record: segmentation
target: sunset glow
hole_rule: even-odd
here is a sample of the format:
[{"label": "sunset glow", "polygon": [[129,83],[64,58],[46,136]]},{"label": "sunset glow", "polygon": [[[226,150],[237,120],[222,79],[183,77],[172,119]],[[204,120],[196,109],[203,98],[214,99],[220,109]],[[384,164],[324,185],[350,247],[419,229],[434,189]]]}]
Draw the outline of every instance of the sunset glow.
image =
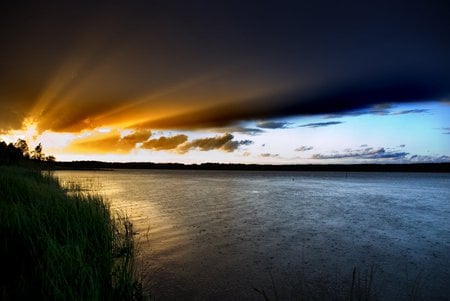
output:
[{"label": "sunset glow", "polygon": [[[446,36],[445,18],[437,8],[428,7],[430,17],[398,7],[405,15],[398,18],[396,7],[389,13],[359,6],[348,8],[338,7],[317,14],[314,7],[291,7],[292,15],[283,8],[262,9],[261,14],[246,14],[254,8],[244,4],[238,9],[231,4],[221,13],[208,4],[200,10],[132,5],[123,8],[121,4],[91,6],[54,4],[44,9],[38,5],[16,5],[5,18],[0,35],[4,46],[1,51],[0,128],[1,139],[11,143],[20,138],[32,145],[42,142],[45,151],[60,160],[145,161],[194,163],[217,162],[292,164],[303,163],[361,163],[440,162],[449,160],[450,75],[449,48],[439,37]],[[350,23],[340,22],[336,16],[352,9],[365,17],[348,16]],[[310,18],[308,10],[335,25],[332,30]],[[354,17],[362,31],[373,32],[369,39],[349,25]],[[411,35],[408,28],[423,28]],[[336,36],[346,36],[340,41],[335,41]],[[286,22],[277,22],[282,15]],[[302,25],[292,25],[302,19]]]}]

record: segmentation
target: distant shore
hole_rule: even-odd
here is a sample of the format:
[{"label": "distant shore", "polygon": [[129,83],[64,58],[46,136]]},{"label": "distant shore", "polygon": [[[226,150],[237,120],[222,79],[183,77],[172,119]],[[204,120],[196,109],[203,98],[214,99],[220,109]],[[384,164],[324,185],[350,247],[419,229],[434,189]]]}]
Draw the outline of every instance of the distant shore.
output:
[{"label": "distant shore", "polygon": [[172,163],[133,162],[120,163],[116,162],[86,161],[74,161],[70,162],[53,162],[47,166],[52,169],[87,170],[129,169],[162,169],[185,170],[221,170],[276,171],[325,171],[348,172],[431,172],[450,173],[450,163],[429,163],[407,164],[331,164],[324,165],[320,164],[297,165],[237,164],[215,163],[190,164]]}]

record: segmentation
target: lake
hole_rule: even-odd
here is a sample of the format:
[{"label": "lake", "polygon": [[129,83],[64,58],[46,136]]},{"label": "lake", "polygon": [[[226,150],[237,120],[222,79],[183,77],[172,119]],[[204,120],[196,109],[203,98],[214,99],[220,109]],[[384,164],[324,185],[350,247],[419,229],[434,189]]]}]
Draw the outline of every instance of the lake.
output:
[{"label": "lake", "polygon": [[159,300],[236,300],[240,299],[263,300],[263,290],[270,300],[285,300],[314,296],[324,299],[348,295],[356,266],[354,286],[364,286],[365,280],[373,280],[370,292],[384,300],[407,300],[411,299],[450,300],[450,174],[416,173],[280,172],[158,170],[114,170],[110,171],[54,171],[55,175],[64,183],[79,183],[84,190],[102,195],[110,202],[113,209],[128,215],[134,224],[140,247],[138,261],[146,289]]}]

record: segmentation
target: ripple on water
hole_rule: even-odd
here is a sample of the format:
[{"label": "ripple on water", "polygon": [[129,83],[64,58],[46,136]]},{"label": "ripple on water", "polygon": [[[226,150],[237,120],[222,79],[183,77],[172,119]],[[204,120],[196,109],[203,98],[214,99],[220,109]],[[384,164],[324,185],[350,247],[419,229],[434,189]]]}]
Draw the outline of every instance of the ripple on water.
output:
[{"label": "ripple on water", "polygon": [[133,221],[141,246],[140,260],[148,276],[147,283],[150,290],[162,299],[261,299],[252,288],[256,287],[271,291],[273,280],[281,297],[288,299],[298,293],[302,280],[339,289],[342,281],[350,281],[353,267],[357,266],[364,270],[374,264],[376,268],[374,289],[388,300],[406,298],[413,282],[419,279],[425,299],[444,299],[450,295],[450,200],[450,174],[412,174],[356,173],[345,177],[344,173],[178,171],[144,170],[117,170],[113,171],[58,171],[54,174],[65,181],[81,184],[86,190],[100,193],[109,199],[113,208],[126,213]]}]

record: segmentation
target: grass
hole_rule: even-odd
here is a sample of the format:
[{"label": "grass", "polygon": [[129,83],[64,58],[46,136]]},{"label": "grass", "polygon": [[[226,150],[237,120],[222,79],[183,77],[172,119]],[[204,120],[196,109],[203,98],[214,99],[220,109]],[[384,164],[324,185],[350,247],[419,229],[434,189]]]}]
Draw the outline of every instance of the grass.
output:
[{"label": "grass", "polygon": [[134,276],[134,246],[132,225],[126,218],[113,216],[107,203],[100,197],[82,193],[72,186],[70,194],[64,190],[56,179],[49,175],[34,170],[17,167],[0,167],[0,254],[2,262],[0,299],[5,300],[37,299],[54,300],[139,300],[143,298],[141,286]]}]

